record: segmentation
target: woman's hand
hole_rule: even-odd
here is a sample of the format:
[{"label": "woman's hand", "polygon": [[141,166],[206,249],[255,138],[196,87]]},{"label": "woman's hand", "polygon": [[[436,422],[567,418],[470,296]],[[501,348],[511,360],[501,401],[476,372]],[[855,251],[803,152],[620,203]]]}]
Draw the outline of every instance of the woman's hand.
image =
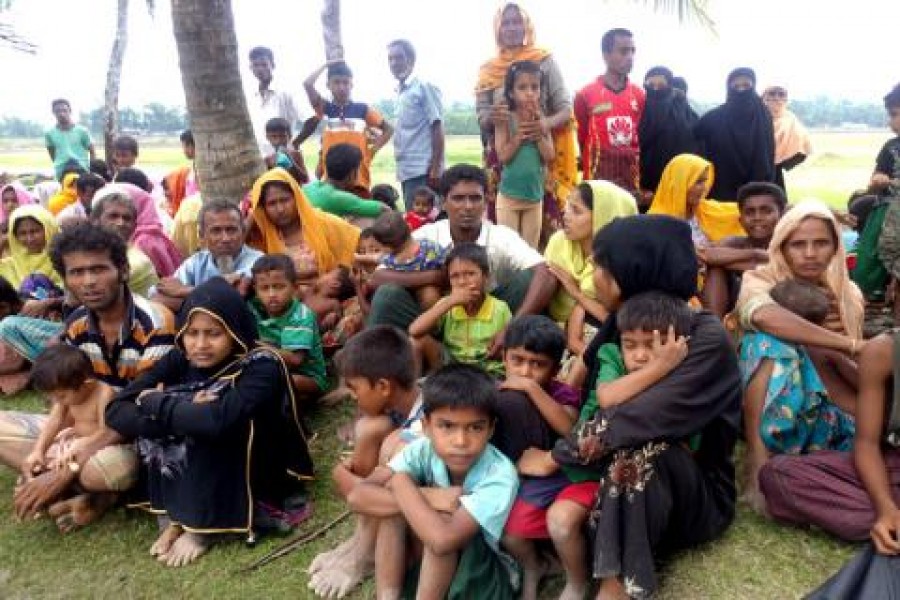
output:
[{"label": "woman's hand", "polygon": [[876,521],[871,530],[870,536],[877,551],[881,554],[893,556],[900,554],[900,509],[894,509],[893,511],[880,516]]},{"label": "woman's hand", "polygon": [[578,300],[582,293],[580,286],[574,276],[561,266],[551,263],[547,263],[548,268],[567,292]]},{"label": "woman's hand", "polygon": [[672,371],[684,360],[688,353],[687,337],[683,336],[676,336],[673,326],[670,325],[664,341],[659,331],[655,330],[653,333],[653,339],[651,353],[653,360],[659,362],[661,366],[665,369],[667,373]]}]

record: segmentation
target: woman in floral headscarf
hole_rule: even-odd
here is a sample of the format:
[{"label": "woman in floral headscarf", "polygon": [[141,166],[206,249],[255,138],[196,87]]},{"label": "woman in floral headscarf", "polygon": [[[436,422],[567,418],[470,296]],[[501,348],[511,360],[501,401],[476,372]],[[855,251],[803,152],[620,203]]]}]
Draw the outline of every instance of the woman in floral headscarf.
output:
[{"label": "woman in floral headscarf", "polygon": [[559,221],[564,202],[576,184],[577,168],[575,149],[574,123],[571,98],[563,80],[561,72],[550,51],[535,46],[534,27],[527,13],[516,3],[506,2],[498,10],[494,19],[494,35],[498,51],[496,55],[481,66],[475,89],[477,114],[482,135],[484,166],[488,171],[489,183],[488,187],[489,217],[494,217],[493,205],[502,166],[494,146],[494,123],[509,118],[509,112],[503,100],[503,85],[507,70],[513,62],[526,60],[538,63],[542,72],[540,97],[543,129],[552,132],[556,157],[549,167],[544,202],[545,226],[542,230],[548,236],[556,230],[555,223]]}]

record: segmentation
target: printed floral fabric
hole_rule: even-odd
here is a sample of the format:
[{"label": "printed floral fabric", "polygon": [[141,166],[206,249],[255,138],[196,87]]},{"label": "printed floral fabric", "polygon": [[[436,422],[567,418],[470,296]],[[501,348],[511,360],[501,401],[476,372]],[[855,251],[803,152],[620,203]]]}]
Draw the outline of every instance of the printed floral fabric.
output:
[{"label": "printed floral fabric", "polygon": [[850,451],[855,433],[855,421],[829,400],[828,393],[809,355],[803,346],[786,343],[768,334],[747,332],[743,337],[740,348],[740,367],[745,388],[764,359],[774,361],[774,367],[766,394],[760,426],[760,436],[770,451],[783,454],[801,454],[821,450]]}]

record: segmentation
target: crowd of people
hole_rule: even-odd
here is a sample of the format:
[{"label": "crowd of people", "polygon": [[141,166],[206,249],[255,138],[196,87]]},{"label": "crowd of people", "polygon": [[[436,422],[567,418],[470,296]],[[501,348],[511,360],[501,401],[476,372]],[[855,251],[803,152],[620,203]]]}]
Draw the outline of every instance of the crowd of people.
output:
[{"label": "crowd of people", "polygon": [[[506,2],[493,22],[498,54],[479,68],[475,92],[485,163],[445,165],[440,90],[414,75],[415,48],[405,39],[388,44],[388,64],[398,83],[399,114],[392,125],[369,104],[351,100],[352,72],[344,61],[329,61],[303,82],[313,116],[303,120],[295,98],[273,84],[274,52],[259,46],[248,57],[259,87],[247,100],[266,171],[242,200],[206,203],[191,162],[196,151],[190,130],[180,136],[188,163],[154,185],[139,167],[139,142],[125,135],[115,141],[113,166],[97,161],[88,132],[72,122],[68,101],[52,102],[57,123],[46,139],[58,186],[4,183],[0,200],[0,390],[8,396],[30,386],[49,400],[49,415],[0,410],[0,462],[19,472],[13,503],[20,519],[49,515],[63,533],[88,525],[117,504],[146,509],[160,522],[151,554],[171,568],[192,563],[218,542],[292,530],[311,514],[308,480],[328,467],[309,448],[313,410],[329,421],[330,400],[352,398],[357,415],[338,432],[351,449],[330,471],[336,490],[356,519],[351,537],[309,564],[309,587],[320,597],[342,597],[372,574],[380,598],[534,598],[555,559],[566,577],[561,599],[644,597],[657,591],[660,558],[719,537],[734,521],[739,489],[752,508],[783,522],[818,527],[846,541],[871,540],[880,555],[900,555],[900,397],[893,387],[900,341],[893,333],[864,337],[865,303],[894,288],[890,241],[900,230],[891,200],[900,194],[900,137],[886,143],[867,190],[852,201],[849,216],[814,199],[788,201],[783,174],[811,154],[808,135],[787,107],[784,87],[757,93],[754,71],[740,67],[727,76],[727,102],[699,118],[686,99],[687,85],[664,66],[649,70],[641,86],[629,80],[636,40],[625,28],[608,31],[600,44],[607,72],[571,96],[551,52],[536,45],[534,25],[519,5]],[[880,258],[882,286],[857,286],[845,241],[854,237],[847,222],[862,230],[859,251]],[[399,188],[372,184],[371,157],[393,139]],[[315,170],[307,168],[299,147],[320,129],[321,149]],[[899,85],[884,98],[892,128],[900,135]],[[743,479],[735,471],[735,445],[746,441]],[[325,73],[328,98],[315,87]]]}]

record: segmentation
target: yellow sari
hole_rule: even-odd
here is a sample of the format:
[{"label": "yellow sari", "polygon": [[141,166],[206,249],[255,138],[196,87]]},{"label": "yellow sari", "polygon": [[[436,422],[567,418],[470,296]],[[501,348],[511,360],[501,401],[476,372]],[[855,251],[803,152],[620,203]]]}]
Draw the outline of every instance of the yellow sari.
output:
[{"label": "yellow sari", "polygon": [[320,211],[312,206],[292,176],[283,168],[275,168],[265,173],[256,180],[251,192],[251,215],[256,227],[252,237],[247,243],[265,253],[284,253],[287,248],[276,226],[269,220],[262,203],[262,192],[265,184],[277,182],[289,186],[295,199],[305,243],[315,255],[319,275],[329,272],[339,265],[351,267],[358,243],[359,229],[336,216]]},{"label": "yellow sari", "polygon": [[[11,254],[0,262],[0,276],[4,277],[16,290],[21,286],[26,277],[33,274],[43,274],[49,277],[57,286],[62,287],[63,283],[59,274],[54,270],[49,253],[49,246],[53,237],[58,233],[59,229],[55,219],[51,213],[39,205],[25,205],[15,209],[10,216],[8,226],[8,242]],[[23,218],[32,218],[43,226],[46,241],[44,249],[38,254],[29,254],[27,250],[19,241],[14,234],[16,224]]]},{"label": "yellow sari", "polygon": [[76,184],[79,177],[78,173],[69,173],[63,179],[60,190],[49,199],[48,204],[48,209],[52,215],[57,215],[64,209],[70,205],[78,201]]},{"label": "yellow sari", "polygon": [[701,199],[695,210],[695,216],[700,228],[709,241],[714,243],[730,236],[746,236],[745,232],[740,224],[737,204],[706,199],[707,194],[712,187],[715,173],[713,165],[708,161],[698,156],[690,154],[680,154],[671,159],[664,170],[648,214],[664,214],[683,219],[689,219],[687,212],[687,192],[697,181],[704,172],[708,172],[707,182]]}]

